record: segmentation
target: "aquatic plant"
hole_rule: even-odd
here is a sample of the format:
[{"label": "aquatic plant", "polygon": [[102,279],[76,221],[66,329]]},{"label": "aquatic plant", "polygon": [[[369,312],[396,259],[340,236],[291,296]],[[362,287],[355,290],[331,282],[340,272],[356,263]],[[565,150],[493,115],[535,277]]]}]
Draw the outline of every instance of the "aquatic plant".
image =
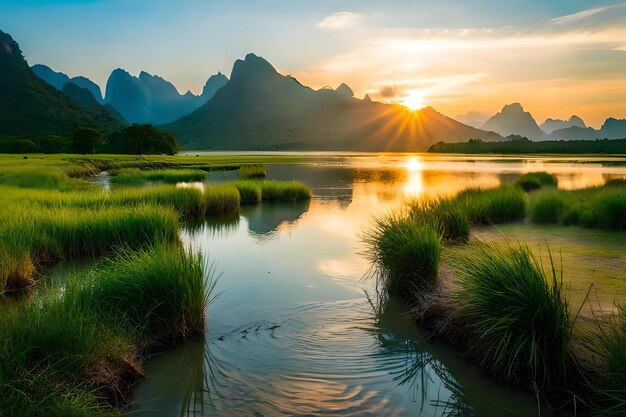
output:
[{"label": "aquatic plant", "polygon": [[377,276],[382,282],[385,288],[389,293],[401,296],[412,302],[415,296],[431,290],[436,287],[441,249],[441,236],[436,226],[411,216],[393,214],[375,219],[375,226],[367,235],[365,240],[368,245],[370,259],[375,265]]},{"label": "aquatic plant", "polygon": [[239,210],[241,198],[238,190],[235,186],[227,184],[220,184],[216,185],[207,185],[204,189],[204,194],[205,216],[225,216],[236,212]]},{"label": "aquatic plant", "polygon": [[262,193],[261,188],[259,183],[255,181],[237,181],[230,183],[237,188],[240,194],[242,204],[255,204],[261,202],[262,198]]},{"label": "aquatic plant", "polygon": [[519,188],[503,186],[498,188],[486,189],[469,189],[462,192],[452,199],[450,204],[456,206],[459,211],[465,213],[471,222],[475,223],[490,224],[502,223],[523,220],[526,215],[526,199],[524,194]]},{"label": "aquatic plant", "polygon": [[558,183],[556,176],[543,171],[538,172],[532,172],[526,173],[521,176],[516,180],[515,184],[521,188],[525,191],[529,192],[540,188],[544,186],[556,187]]},{"label": "aquatic plant", "polygon": [[57,296],[6,307],[0,321],[0,336],[6,343],[0,344],[0,394],[3,399],[3,412],[13,416],[111,416],[119,414],[111,406],[125,404],[130,387],[141,377],[140,363],[144,353],[159,351],[186,338],[202,334],[205,329],[205,312],[214,281],[200,254],[189,254],[180,248],[159,246],[148,250],[134,253],[124,252],[120,257],[103,263],[86,277],[74,277],[65,289]]},{"label": "aquatic plant", "polygon": [[206,172],[199,169],[173,169],[151,170],[141,170],[137,168],[129,168],[113,171],[112,172],[111,182],[127,185],[137,185],[142,184],[148,181],[157,181],[166,183],[193,182],[203,181],[206,177]]},{"label": "aquatic plant", "polygon": [[545,387],[562,382],[565,378],[568,361],[568,347],[571,336],[571,325],[568,302],[565,297],[562,278],[558,276],[553,263],[548,275],[526,245],[520,245],[478,243],[466,249],[454,260],[457,289],[450,294],[457,306],[457,313],[465,325],[451,331],[464,332],[463,338],[472,357],[482,367],[494,375],[507,381],[513,381],[528,387]]},{"label": "aquatic plant", "polygon": [[272,181],[263,181],[259,183],[261,188],[262,198],[263,201],[298,201],[309,200],[311,197],[311,190],[304,184],[297,181],[288,181],[284,182]]},{"label": "aquatic plant", "polygon": [[453,199],[442,199],[440,200],[421,200],[409,203],[410,211],[410,215],[423,222],[435,225],[444,240],[449,243],[467,243],[470,235],[470,225],[469,218],[455,202]]},{"label": "aquatic plant", "polygon": [[244,179],[262,179],[266,177],[267,173],[265,166],[261,165],[243,165],[238,169],[238,174],[239,178]]}]

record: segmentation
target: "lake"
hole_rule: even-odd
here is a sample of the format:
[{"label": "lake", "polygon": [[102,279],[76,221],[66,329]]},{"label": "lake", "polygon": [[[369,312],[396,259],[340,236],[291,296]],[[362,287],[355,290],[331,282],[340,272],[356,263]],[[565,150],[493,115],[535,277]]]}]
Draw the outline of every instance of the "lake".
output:
[{"label": "lake", "polygon": [[[310,202],[293,204],[263,204],[242,207],[239,217],[190,225],[182,233],[183,242],[206,256],[218,277],[215,299],[207,311],[208,332],[204,341],[193,341],[147,362],[145,380],[137,387],[128,416],[272,416],[281,415],[368,416],[526,416],[551,415],[544,404],[530,394],[509,390],[482,376],[461,354],[444,345],[424,339],[419,328],[405,317],[405,310],[393,299],[377,312],[375,279],[368,278],[371,268],[363,238],[372,225],[373,218],[401,208],[407,199],[450,195],[469,187],[491,187],[514,180],[522,172],[543,170],[556,174],[561,188],[573,189],[602,184],[609,178],[626,176],[626,160],[617,158],[467,157],[391,154],[342,154],[310,153],[302,163],[268,165],[268,179],[302,181],[311,187],[314,196]],[[207,182],[235,179],[236,171],[210,172]]]}]

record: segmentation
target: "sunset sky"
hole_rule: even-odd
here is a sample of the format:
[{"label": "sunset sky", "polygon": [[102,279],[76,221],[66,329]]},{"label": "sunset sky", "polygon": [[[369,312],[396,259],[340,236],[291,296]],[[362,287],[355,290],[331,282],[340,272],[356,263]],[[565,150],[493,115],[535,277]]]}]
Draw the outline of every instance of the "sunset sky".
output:
[{"label": "sunset sky", "polygon": [[11,34],[20,44],[30,64],[43,63],[72,76],[85,75],[104,87],[110,71],[121,66],[136,76],[141,70],[160,75],[173,82],[182,93],[188,90],[198,93],[209,75],[218,71],[229,74],[234,60],[252,52],[265,57],[282,73],[294,75],[304,84],[315,88],[347,82],[360,98],[367,92],[373,99],[388,102],[421,101],[450,116],[472,112],[476,119],[486,118],[507,103],[520,101],[541,123],[547,117],[566,118],[575,113],[596,128],[608,117],[626,118],[626,3],[589,0],[513,1],[489,0],[390,1],[357,0],[349,1],[314,1],[112,0],[0,0],[0,29]]}]

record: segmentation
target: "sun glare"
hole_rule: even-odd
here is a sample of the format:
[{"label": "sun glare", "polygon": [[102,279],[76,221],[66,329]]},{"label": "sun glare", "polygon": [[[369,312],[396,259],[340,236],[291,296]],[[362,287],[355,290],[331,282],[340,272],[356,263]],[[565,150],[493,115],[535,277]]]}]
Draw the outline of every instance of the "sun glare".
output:
[{"label": "sun glare", "polygon": [[403,98],[401,102],[404,106],[413,111],[421,109],[425,106],[425,98],[424,94],[419,92],[413,91],[407,96]]}]

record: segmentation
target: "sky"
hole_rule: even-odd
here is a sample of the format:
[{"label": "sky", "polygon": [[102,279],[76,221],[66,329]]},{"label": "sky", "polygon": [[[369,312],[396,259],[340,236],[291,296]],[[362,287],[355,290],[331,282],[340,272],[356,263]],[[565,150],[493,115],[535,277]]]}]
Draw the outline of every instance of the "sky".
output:
[{"label": "sky", "polygon": [[281,73],[293,75],[306,85],[316,88],[347,83],[359,98],[368,93],[373,100],[404,103],[414,106],[431,106],[449,116],[480,122],[501,109],[505,103],[520,102],[538,121],[579,115],[590,125],[598,128],[607,117],[626,118],[626,3],[617,1],[579,0],[411,0],[264,0],[0,0],[0,29],[15,37],[30,64],[42,63],[71,76],[85,75],[104,88],[111,70],[120,67],[136,75],[142,70],[164,77],[175,84],[182,94],[188,90],[198,94],[209,75],[220,71],[229,76],[234,60],[252,52],[269,60]]}]

